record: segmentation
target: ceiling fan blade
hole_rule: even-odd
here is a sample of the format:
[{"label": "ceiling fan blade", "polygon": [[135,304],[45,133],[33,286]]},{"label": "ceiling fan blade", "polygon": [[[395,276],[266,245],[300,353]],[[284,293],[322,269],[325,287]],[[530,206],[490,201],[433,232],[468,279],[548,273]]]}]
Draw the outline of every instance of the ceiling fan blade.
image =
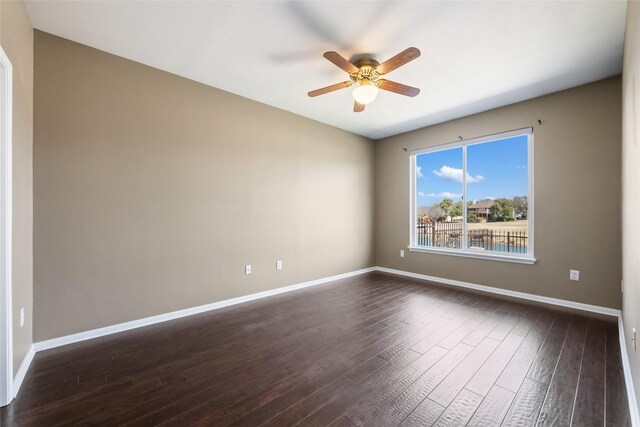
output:
[{"label": "ceiling fan blade", "polygon": [[337,52],[331,51],[325,52],[323,56],[328,60],[343,70],[350,74],[356,73],[360,70],[356,66],[340,55]]},{"label": "ceiling fan blade", "polygon": [[353,111],[356,112],[363,112],[365,109],[365,105],[363,104],[361,104],[356,101],[354,103],[354,107]]},{"label": "ceiling fan blade", "polygon": [[379,79],[377,82],[378,87],[381,89],[403,95],[407,96],[414,97],[420,93],[420,89],[395,82],[383,79]]},{"label": "ceiling fan blade", "polygon": [[410,47],[379,65],[376,69],[379,74],[387,74],[392,71],[419,57],[421,54],[420,50],[414,47]]},{"label": "ceiling fan blade", "polygon": [[314,97],[335,91],[349,87],[354,84],[351,80],[335,84],[308,92],[308,97]]}]

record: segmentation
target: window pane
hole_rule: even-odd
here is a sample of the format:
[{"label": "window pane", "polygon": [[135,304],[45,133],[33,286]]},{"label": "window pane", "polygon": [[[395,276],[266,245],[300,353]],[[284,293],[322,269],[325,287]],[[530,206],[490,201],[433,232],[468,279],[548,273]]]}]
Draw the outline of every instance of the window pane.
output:
[{"label": "window pane", "polygon": [[463,149],[460,147],[451,149],[420,154],[416,156],[416,241],[417,245],[422,246],[461,249],[463,233],[462,203],[463,175],[462,169],[463,159]]},{"label": "window pane", "polygon": [[468,248],[479,251],[524,254],[528,253],[528,220],[527,216],[528,196],[528,135],[524,135],[505,139],[467,146],[467,212]]}]

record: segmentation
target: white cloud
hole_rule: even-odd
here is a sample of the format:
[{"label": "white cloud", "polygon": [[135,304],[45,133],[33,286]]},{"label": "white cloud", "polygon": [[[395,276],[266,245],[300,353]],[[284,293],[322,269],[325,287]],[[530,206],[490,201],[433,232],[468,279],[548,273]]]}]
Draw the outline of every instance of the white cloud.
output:
[{"label": "white cloud", "polygon": [[422,192],[421,192],[417,194],[421,197],[433,197],[447,199],[460,199],[462,196],[462,194],[449,192],[433,193],[426,194]]},{"label": "white cloud", "polygon": [[[431,171],[437,176],[450,181],[463,182],[463,173],[462,169],[453,168],[446,165],[444,165],[438,170]],[[480,182],[485,178],[481,175],[474,176],[467,173],[467,183]]]},{"label": "white cloud", "polygon": [[420,166],[416,166],[416,174],[418,178],[422,178],[424,176],[422,172],[421,173],[421,168]]},{"label": "white cloud", "polygon": [[527,165],[518,165],[517,168],[520,169],[526,169],[527,167]]}]

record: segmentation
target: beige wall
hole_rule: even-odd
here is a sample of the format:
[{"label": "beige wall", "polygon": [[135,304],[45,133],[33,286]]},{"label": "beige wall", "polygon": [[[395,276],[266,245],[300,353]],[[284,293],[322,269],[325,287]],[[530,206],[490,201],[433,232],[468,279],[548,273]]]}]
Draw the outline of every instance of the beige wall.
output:
[{"label": "beige wall", "polygon": [[[618,172],[621,166],[621,79],[613,78],[375,142],[97,50],[36,31],[35,106],[35,310],[34,339],[38,341],[362,268],[376,265],[620,309],[621,229],[616,219],[622,196]],[[398,253],[408,245],[408,155],[402,148],[414,149],[465,138],[529,126],[543,119],[542,126],[535,125],[536,208],[535,215],[537,263],[533,266],[408,252],[404,259]],[[568,269],[581,269],[580,283],[568,281]],[[245,277],[242,266],[251,262],[255,273]],[[277,272],[273,266],[278,258],[285,261],[285,269]]]},{"label": "beige wall", "polygon": [[627,7],[627,21],[625,37],[623,76],[623,227],[623,277],[624,281],[623,308],[623,318],[626,334],[626,343],[633,375],[637,397],[640,397],[640,354],[633,350],[632,336],[631,332],[633,327],[640,331],[640,227],[638,220],[640,209],[640,55],[640,2],[630,0]]},{"label": "beige wall", "polygon": [[[35,35],[35,78],[34,201],[35,313],[34,338],[38,341],[364,268],[372,265],[373,141],[155,69],[38,31]],[[253,275],[244,276],[244,264],[253,264]],[[277,259],[284,260],[284,270],[274,270]]]},{"label": "beige wall", "polygon": [[[12,63],[13,67],[13,234],[12,267],[14,346],[14,372],[17,371],[32,343],[33,272],[32,232],[33,228],[33,171],[32,167],[33,129],[33,31],[23,1],[0,1],[0,44]],[[20,308],[25,308],[25,325],[20,327]]]},{"label": "beige wall", "polygon": [[[613,308],[621,308],[620,282],[621,278],[621,230],[619,222],[621,195],[619,172],[621,165],[621,113],[620,78],[617,77],[389,138],[376,142],[375,251],[377,265],[385,267]],[[423,253],[407,252],[405,258],[399,257],[399,250],[407,248],[409,241],[409,154],[402,149],[412,150],[454,141],[460,136],[470,138],[534,125],[535,217],[535,243],[537,264],[527,265]],[[569,281],[569,269],[581,270],[580,283]],[[537,119],[542,119],[542,126],[537,126]]]}]

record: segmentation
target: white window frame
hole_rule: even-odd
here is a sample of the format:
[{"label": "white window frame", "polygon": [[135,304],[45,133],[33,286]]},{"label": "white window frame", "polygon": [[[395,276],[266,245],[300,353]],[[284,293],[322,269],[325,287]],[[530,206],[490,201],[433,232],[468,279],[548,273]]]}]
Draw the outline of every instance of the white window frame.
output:
[{"label": "white window frame", "polygon": [[[533,127],[519,129],[448,143],[411,151],[409,156],[410,162],[410,242],[408,249],[413,252],[420,252],[474,258],[529,264],[534,264],[536,260],[534,254],[534,202]],[[528,250],[526,254],[491,252],[483,252],[467,249],[467,182],[467,147],[478,144],[527,135],[528,173],[528,210],[527,214],[528,224],[528,237],[527,242]],[[416,192],[416,162],[417,156],[421,154],[446,150],[461,147],[463,151],[463,180],[462,184],[463,190],[463,234],[462,249],[456,249],[421,246],[416,244],[416,223],[417,215]]]}]

